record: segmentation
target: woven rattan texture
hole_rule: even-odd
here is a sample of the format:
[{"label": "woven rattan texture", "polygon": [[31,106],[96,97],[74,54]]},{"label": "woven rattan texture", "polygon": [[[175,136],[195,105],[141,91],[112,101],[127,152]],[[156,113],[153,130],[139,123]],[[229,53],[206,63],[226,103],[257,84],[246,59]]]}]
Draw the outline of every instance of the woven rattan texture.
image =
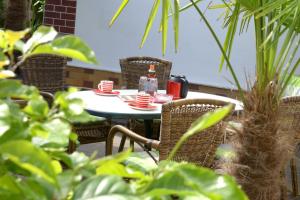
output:
[{"label": "woven rattan texture", "polygon": [[[286,97],[281,100],[279,108],[279,117],[278,121],[279,127],[279,134],[278,134],[281,138],[277,140],[279,141],[283,141],[285,145],[286,144],[288,140],[288,144],[294,144],[290,147],[289,151],[293,154],[300,142],[300,96],[295,96],[291,97]],[[291,160],[290,161],[290,165],[292,185],[293,194],[296,196],[299,195],[298,176],[297,168],[296,163],[296,156],[293,156]],[[290,152],[288,152],[285,153],[291,153]]]},{"label": "woven rattan texture", "polygon": [[293,97],[287,97],[283,98],[280,104],[279,109],[279,119],[280,129],[283,131],[287,132],[287,134],[295,134],[295,142],[298,143],[300,142],[300,96],[295,96]]},{"label": "woven rattan texture", "polygon": [[63,90],[65,85],[64,82],[65,72],[64,70],[67,63],[67,58],[55,55],[45,54],[41,54],[39,55],[35,55],[28,58],[24,61],[20,67],[20,73],[24,84],[29,85],[33,85],[39,88],[40,90],[53,93]]},{"label": "woven rattan texture", "polygon": [[172,67],[172,63],[168,61],[156,58],[148,57],[128,57],[130,58],[120,59],[120,63],[122,76],[123,85],[128,89],[137,89],[138,87],[139,80],[140,76],[144,76],[148,74],[149,65],[155,65],[156,73],[158,81],[158,89],[166,89],[166,83],[169,78],[171,69]]},{"label": "woven rattan texture", "polygon": [[109,131],[110,127],[110,126],[106,121],[102,121],[104,122],[101,122],[93,124],[86,124],[88,123],[81,124],[77,124],[73,126],[73,130],[78,134],[80,143],[83,144],[91,143],[100,142],[106,141],[107,135]]},{"label": "woven rattan texture", "polygon": [[[160,153],[160,160],[166,159],[171,150],[175,145],[180,138],[188,129],[192,123],[198,118],[208,111],[211,111],[216,109],[227,104],[226,102],[210,100],[200,99],[188,99],[186,100],[182,100],[176,101],[163,105],[162,118],[161,137],[159,149]],[[209,167],[213,165],[216,148],[222,143],[223,139],[223,123],[221,122],[212,127],[190,138],[180,149],[177,153],[175,159],[177,161],[188,161],[202,166]]]}]

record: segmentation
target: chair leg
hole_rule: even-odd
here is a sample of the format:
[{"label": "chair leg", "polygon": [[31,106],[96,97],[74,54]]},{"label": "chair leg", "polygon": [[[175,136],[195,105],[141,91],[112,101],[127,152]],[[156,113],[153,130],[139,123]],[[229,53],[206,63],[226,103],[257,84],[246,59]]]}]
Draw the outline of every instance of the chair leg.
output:
[{"label": "chair leg", "polygon": [[122,136],[119,147],[118,152],[122,152],[123,151],[126,139],[126,136],[122,135]]},{"label": "chair leg", "polygon": [[292,180],[292,184],[293,192],[294,196],[297,196],[299,194],[298,187],[297,169],[296,165],[296,161],[293,157],[290,162],[291,176]]},{"label": "chair leg", "polygon": [[130,147],[132,151],[133,153],[134,151],[134,142],[131,138],[130,141]]},{"label": "chair leg", "polygon": [[69,144],[67,152],[70,154],[74,152],[75,150],[76,152],[76,143],[72,142],[74,141],[69,141]]}]

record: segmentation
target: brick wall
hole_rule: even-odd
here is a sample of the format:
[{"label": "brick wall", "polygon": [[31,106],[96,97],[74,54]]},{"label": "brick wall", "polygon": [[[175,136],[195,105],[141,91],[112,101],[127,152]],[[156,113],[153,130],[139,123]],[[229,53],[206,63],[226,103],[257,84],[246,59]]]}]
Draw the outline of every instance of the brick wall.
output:
[{"label": "brick wall", "polygon": [[71,86],[75,86],[93,88],[97,88],[98,83],[102,80],[110,80],[114,81],[114,88],[119,89],[121,88],[121,75],[120,73],[102,70],[87,69],[83,68],[68,66],[66,69],[66,84]]},{"label": "brick wall", "polygon": [[46,0],[44,19],[44,25],[53,26],[58,32],[66,34],[74,34],[75,29],[76,11],[76,7],[77,3],[76,0]]}]

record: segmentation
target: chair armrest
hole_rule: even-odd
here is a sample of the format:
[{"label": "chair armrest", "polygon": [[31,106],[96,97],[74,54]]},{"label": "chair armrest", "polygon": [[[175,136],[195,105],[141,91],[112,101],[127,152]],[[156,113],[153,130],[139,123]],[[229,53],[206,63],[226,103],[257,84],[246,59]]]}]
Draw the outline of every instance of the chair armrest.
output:
[{"label": "chair armrest", "polygon": [[141,143],[147,146],[147,148],[151,148],[158,149],[160,141],[149,139],[139,135],[125,127],[121,125],[116,125],[112,127],[109,133],[107,138],[106,149],[106,155],[112,155],[113,143],[114,136],[118,133],[120,133],[131,139],[132,141],[136,142]]},{"label": "chair armrest", "polygon": [[[54,100],[54,98],[53,94],[52,94],[48,92],[42,91],[40,91],[40,95],[45,99],[43,100],[46,100],[49,106],[51,106]],[[12,99],[15,103],[19,104],[20,107],[23,108],[27,105],[28,101],[29,100],[19,99]]]},{"label": "chair armrest", "polygon": [[51,106],[53,104],[54,100],[54,95],[51,93],[43,91],[40,91],[40,95],[43,96],[44,100],[46,100],[49,106]]}]

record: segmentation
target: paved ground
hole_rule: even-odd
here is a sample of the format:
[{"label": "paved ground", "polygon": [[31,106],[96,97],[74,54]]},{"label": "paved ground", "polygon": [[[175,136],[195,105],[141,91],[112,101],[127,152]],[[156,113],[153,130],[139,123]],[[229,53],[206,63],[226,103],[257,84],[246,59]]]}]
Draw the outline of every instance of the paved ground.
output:
[{"label": "paved ground", "polygon": [[[105,143],[103,142],[99,143],[97,143],[81,145],[80,146],[78,149],[78,151],[84,152],[87,155],[91,155],[95,152],[97,152],[97,155],[95,155],[99,158],[105,156]],[[118,136],[116,136],[115,139],[113,146],[113,152],[117,152],[119,143],[120,143],[120,137]],[[135,149],[136,151],[140,151],[143,150],[136,145],[135,144]],[[129,143],[127,140],[125,146],[126,147],[130,146],[129,145]]]}]

